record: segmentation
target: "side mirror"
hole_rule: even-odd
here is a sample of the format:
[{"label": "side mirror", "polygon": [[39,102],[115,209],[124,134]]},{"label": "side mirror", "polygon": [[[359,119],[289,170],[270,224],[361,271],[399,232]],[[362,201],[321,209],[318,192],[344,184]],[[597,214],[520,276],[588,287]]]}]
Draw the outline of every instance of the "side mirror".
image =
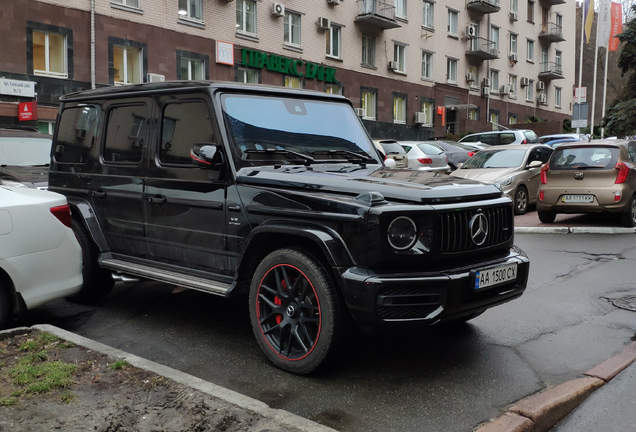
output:
[{"label": "side mirror", "polygon": [[195,166],[206,169],[220,170],[225,164],[225,159],[222,150],[222,146],[212,143],[196,143],[191,149],[190,155]]},{"label": "side mirror", "polygon": [[387,158],[384,162],[385,167],[390,168],[394,168],[396,167],[396,163],[394,159],[390,158]]},{"label": "side mirror", "polygon": [[537,160],[533,160],[535,161],[531,161],[528,165],[528,169],[533,168],[541,167],[543,164],[543,162]]}]

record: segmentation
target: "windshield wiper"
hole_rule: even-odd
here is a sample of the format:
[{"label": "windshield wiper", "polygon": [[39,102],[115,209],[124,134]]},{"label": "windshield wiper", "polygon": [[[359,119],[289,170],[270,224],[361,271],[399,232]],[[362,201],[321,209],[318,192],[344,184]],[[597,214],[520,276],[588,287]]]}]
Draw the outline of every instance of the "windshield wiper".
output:
[{"label": "windshield wiper", "polygon": [[304,160],[304,164],[307,166],[311,165],[312,162],[314,162],[314,158],[306,154],[301,153],[285,149],[251,149],[243,151],[246,153],[272,154],[288,154],[296,156],[299,158]]},{"label": "windshield wiper", "polygon": [[362,155],[358,153],[347,150],[319,150],[311,153],[314,155],[324,154],[333,155],[347,156],[345,159],[349,162],[353,163],[357,163],[363,166],[365,166],[367,162],[371,161],[372,162],[377,163],[377,161],[371,157],[367,155]]}]

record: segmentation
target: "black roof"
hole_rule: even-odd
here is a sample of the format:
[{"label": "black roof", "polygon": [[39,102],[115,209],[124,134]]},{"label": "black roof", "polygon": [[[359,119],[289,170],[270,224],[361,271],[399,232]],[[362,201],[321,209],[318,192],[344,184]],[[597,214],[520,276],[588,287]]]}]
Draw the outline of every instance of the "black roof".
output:
[{"label": "black roof", "polygon": [[137,94],[179,91],[188,90],[198,90],[203,89],[212,90],[221,89],[245,91],[263,91],[306,96],[310,94],[314,96],[331,97],[329,98],[344,99],[341,96],[313,90],[299,89],[270,85],[238,83],[237,82],[194,80],[176,80],[170,81],[104,87],[66,94],[60,97],[60,100],[64,102],[71,101],[77,101],[100,98],[105,98],[118,97],[124,95],[131,96]]}]

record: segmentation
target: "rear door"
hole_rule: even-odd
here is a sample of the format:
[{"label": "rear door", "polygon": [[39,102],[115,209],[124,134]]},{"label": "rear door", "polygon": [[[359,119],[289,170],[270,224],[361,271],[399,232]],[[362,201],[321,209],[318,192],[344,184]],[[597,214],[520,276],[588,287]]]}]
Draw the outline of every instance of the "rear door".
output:
[{"label": "rear door", "polygon": [[217,134],[210,106],[210,101],[206,94],[194,93],[178,96],[173,95],[157,97],[159,108],[159,135],[153,144],[153,156],[149,166],[145,202],[147,246],[150,258],[155,261],[219,274],[227,272],[228,264],[225,241],[226,227],[226,198],[227,178],[216,172],[199,168],[193,165],[190,152],[193,145],[199,143],[217,143]]}]

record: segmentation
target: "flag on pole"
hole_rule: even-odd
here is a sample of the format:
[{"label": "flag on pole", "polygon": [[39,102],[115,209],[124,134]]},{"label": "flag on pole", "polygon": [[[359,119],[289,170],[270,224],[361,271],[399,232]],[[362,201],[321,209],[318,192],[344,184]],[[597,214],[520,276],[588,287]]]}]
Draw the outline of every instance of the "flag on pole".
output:
[{"label": "flag on pole", "polygon": [[589,43],[590,39],[594,15],[594,0],[585,0],[584,7],[584,16],[585,14],[584,23],[584,43]]},{"label": "flag on pole", "polygon": [[599,14],[598,19],[599,19],[597,37],[598,43],[597,47],[603,47],[607,48],[609,43],[610,36],[611,30],[611,4],[610,0],[600,0]]},{"label": "flag on pole", "polygon": [[618,3],[611,2],[611,28],[608,51],[617,51],[620,41],[619,39],[614,36],[622,33],[622,5]]}]

